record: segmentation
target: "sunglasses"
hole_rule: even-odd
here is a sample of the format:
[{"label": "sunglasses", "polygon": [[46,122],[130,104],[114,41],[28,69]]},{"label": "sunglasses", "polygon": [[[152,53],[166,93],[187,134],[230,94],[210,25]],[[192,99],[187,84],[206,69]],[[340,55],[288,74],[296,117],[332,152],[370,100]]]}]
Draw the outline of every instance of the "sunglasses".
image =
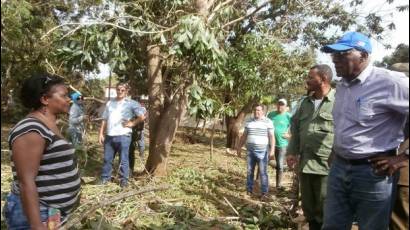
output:
[{"label": "sunglasses", "polygon": [[350,49],[350,50],[338,52],[332,53],[331,56],[333,59],[343,59],[347,57],[347,56],[355,51],[354,49]]}]

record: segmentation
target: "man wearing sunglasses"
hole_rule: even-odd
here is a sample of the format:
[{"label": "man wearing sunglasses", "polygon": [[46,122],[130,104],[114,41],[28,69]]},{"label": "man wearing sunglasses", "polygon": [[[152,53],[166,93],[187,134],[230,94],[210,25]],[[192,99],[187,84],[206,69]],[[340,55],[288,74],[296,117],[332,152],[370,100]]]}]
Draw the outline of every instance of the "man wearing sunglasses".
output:
[{"label": "man wearing sunglasses", "polygon": [[[131,141],[132,127],[144,120],[144,116],[145,110],[140,104],[133,100],[126,97],[128,92],[128,85],[124,83],[119,83],[116,87],[117,97],[109,101],[108,101],[105,109],[102,115],[103,119],[99,134],[99,143],[104,145],[104,160],[101,179],[101,184],[107,183],[111,178],[113,160],[116,152],[120,153],[120,186],[123,188],[128,186],[129,171],[129,148]],[[105,135],[105,130],[107,131]]]},{"label": "man wearing sunglasses", "polygon": [[323,230],[351,229],[353,218],[357,218],[359,229],[366,230],[384,230],[388,229],[390,215],[393,183],[393,175],[397,169],[404,166],[402,162],[409,157],[404,154],[397,155],[397,149],[404,136],[402,132],[396,130],[402,130],[406,119],[409,113],[409,82],[407,77],[401,73],[375,67],[370,64],[371,44],[368,37],[358,32],[348,32],[334,44],[324,46],[321,51],[331,54],[337,75],[343,79],[337,86],[333,111],[335,137],[333,147],[331,168],[328,179],[327,197],[325,201],[324,223]]}]

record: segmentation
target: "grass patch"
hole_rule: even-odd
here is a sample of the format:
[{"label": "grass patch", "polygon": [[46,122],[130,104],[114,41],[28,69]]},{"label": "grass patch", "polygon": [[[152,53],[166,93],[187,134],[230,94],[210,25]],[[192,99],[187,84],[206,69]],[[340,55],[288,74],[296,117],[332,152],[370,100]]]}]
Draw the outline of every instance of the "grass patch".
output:
[{"label": "grass patch", "polygon": [[[286,211],[291,204],[290,180],[292,176],[290,172],[285,172],[285,191],[275,191],[274,184],[274,171],[269,167],[269,173],[271,202],[261,202],[256,198],[245,198],[246,168],[246,159],[227,154],[224,147],[224,133],[215,135],[215,142],[213,160],[210,160],[209,134],[203,134],[193,135],[191,130],[184,130],[178,133],[173,145],[168,163],[168,175],[164,177],[152,178],[145,178],[137,180],[131,179],[128,191],[164,184],[169,184],[172,189],[156,192],[151,192],[127,198],[99,209],[74,228],[79,229],[292,229],[296,228]],[[110,197],[115,197],[123,192],[115,181],[102,186],[96,184],[101,171],[103,151],[97,140],[97,131],[92,131],[87,134],[85,146],[77,151],[82,181],[82,189],[80,205],[73,215],[77,217],[96,204]],[[6,195],[9,191],[12,178],[9,157],[6,140],[11,125],[2,124],[1,186],[1,201],[3,206]],[[118,157],[114,165],[114,169],[118,169]],[[258,183],[255,183],[255,191],[259,192]],[[138,169],[143,169],[136,161]]]}]

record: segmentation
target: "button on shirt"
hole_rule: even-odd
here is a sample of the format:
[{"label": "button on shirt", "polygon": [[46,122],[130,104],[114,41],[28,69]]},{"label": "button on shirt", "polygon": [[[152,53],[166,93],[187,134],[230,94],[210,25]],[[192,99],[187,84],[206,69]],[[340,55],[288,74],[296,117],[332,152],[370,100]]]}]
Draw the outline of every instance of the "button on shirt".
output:
[{"label": "button on shirt", "polygon": [[106,119],[107,125],[107,135],[109,136],[130,135],[132,132],[132,128],[124,127],[122,123],[130,120],[138,116],[144,115],[146,111],[139,103],[130,99],[126,98],[119,101],[115,99],[110,100],[107,104],[102,116],[105,121]]},{"label": "button on shirt", "polygon": [[409,79],[402,73],[387,70],[369,65],[359,76],[350,82],[343,79],[337,86],[333,115],[335,123],[335,130],[334,151],[343,158],[350,159],[359,159],[369,157],[376,153],[398,148],[397,147],[403,139],[403,132],[397,130],[402,130],[406,119],[409,113]]},{"label": "button on shirt", "polygon": [[327,161],[331,152],[334,137],[333,122],[333,118],[331,113],[334,103],[335,90],[331,89],[327,95],[323,99],[320,105],[315,109],[314,98],[311,96],[304,98],[292,118],[291,125],[291,137],[287,151],[288,154],[299,155],[301,156],[299,171],[303,173],[321,175],[328,175],[329,168]]}]

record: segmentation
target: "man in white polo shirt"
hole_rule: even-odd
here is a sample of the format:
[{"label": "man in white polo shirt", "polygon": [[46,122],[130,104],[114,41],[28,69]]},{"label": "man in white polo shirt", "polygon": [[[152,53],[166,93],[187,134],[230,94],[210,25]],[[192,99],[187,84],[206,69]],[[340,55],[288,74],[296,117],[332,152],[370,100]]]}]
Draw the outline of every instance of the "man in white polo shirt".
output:
[{"label": "man in white polo shirt", "polygon": [[274,156],[274,149],[275,145],[274,130],[272,122],[264,116],[264,112],[263,105],[257,104],[254,108],[254,117],[247,121],[245,125],[245,130],[240,140],[237,150],[238,156],[241,156],[241,149],[246,140],[247,152],[247,193],[248,195],[252,194],[253,188],[254,172],[256,164],[258,165],[261,183],[261,199],[267,198],[269,184],[267,170],[268,159]]},{"label": "man in white polo shirt", "polygon": [[[103,119],[99,134],[99,143],[104,145],[104,161],[102,170],[101,183],[104,184],[109,181],[111,177],[113,160],[116,152],[120,152],[120,187],[128,187],[129,167],[129,148],[131,141],[132,127],[144,120],[145,109],[137,102],[128,98],[126,98],[128,89],[127,84],[123,83],[119,83],[116,87],[117,97],[107,102],[107,104],[103,114]],[[107,129],[107,132],[104,136],[105,129]]]}]

